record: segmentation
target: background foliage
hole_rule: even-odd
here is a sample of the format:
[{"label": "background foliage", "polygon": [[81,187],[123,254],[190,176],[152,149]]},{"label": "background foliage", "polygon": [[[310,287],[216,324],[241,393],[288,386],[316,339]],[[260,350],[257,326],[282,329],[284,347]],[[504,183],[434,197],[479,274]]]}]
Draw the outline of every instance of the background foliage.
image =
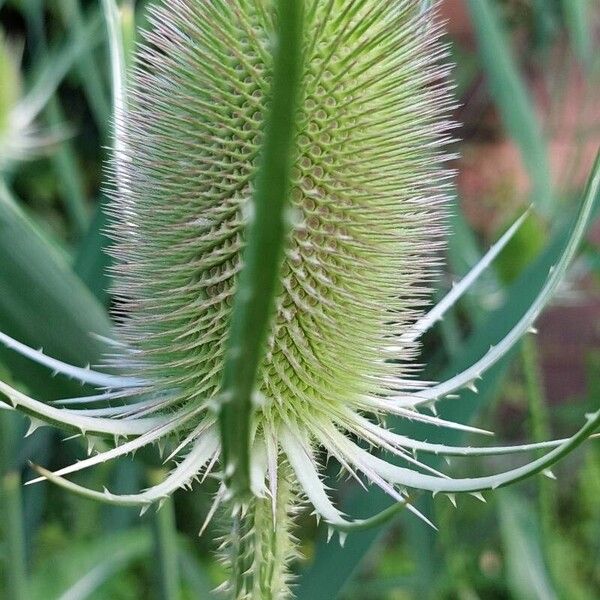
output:
[{"label": "background foliage", "polygon": [[[450,22],[448,39],[459,100],[458,182],[448,252],[448,273],[440,283],[440,293],[465,271],[531,201],[535,204],[531,218],[474,292],[426,340],[422,355],[432,378],[453,374],[499,338],[530,302],[562,245],[576,201],[600,139],[600,56],[597,51],[600,14],[593,0],[445,0],[441,9]],[[18,98],[37,101],[41,110],[35,122],[38,151],[24,160],[0,160],[0,330],[56,356],[80,364],[98,360],[101,344],[88,332],[107,333],[112,302],[105,273],[101,180],[110,140],[110,78],[106,36],[99,3],[91,0],[0,0],[0,141],[13,134],[2,118]],[[460,498],[457,511],[446,498],[419,497],[420,507],[439,525],[439,534],[404,513],[384,529],[353,534],[342,548],[325,542],[325,532],[304,516],[299,524],[307,561],[299,566],[297,595],[304,600],[432,598],[546,598],[595,599],[600,587],[600,446],[591,442],[556,469],[557,482],[544,478],[489,497],[486,505],[471,497]],[[155,515],[98,505],[43,484],[21,488],[21,480],[30,478],[27,458],[54,469],[85,455],[81,442],[44,427],[23,438],[28,426],[21,417],[1,410],[0,481],[0,587],[9,599],[207,598],[223,576],[210,551],[219,532],[218,522],[198,540],[197,533],[210,504],[215,482],[181,494]],[[600,389],[600,320],[598,235],[592,234],[557,305],[540,323],[540,337],[531,337],[484,380],[477,395],[469,392],[443,406],[446,413],[493,428],[501,440],[540,439],[571,432],[583,413],[597,406]],[[145,451],[134,458],[77,475],[83,484],[124,493],[161,476],[159,453]],[[1,349],[0,370],[10,381],[43,398],[61,398],[81,389]],[[356,514],[369,514],[389,501],[375,490],[367,496],[348,483],[340,500]],[[458,474],[490,468],[489,461],[457,461],[450,466]],[[143,26],[145,2],[121,2],[122,9]],[[454,431],[444,441],[459,442]]]}]

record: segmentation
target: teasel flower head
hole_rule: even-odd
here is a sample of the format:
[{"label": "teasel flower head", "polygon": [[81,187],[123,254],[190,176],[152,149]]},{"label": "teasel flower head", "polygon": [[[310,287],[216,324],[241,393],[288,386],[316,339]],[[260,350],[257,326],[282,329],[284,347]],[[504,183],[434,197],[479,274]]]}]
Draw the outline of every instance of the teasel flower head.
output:
[{"label": "teasel flower head", "polygon": [[[593,432],[600,418],[593,414],[572,438],[527,446],[468,448],[446,446],[401,435],[386,426],[385,418],[392,416],[446,428],[480,431],[421,411],[475,382],[531,328],[572,258],[588,222],[599,177],[594,180],[565,251],[533,304],[503,340],[463,372],[437,385],[417,380],[418,340],[472,284],[519,227],[522,217],[438,306],[424,313],[443,246],[450,171],[445,166],[452,104],[441,28],[429,3],[412,0],[320,0],[279,2],[280,14],[267,0],[175,0],[151,9],[151,26],[132,72],[127,109],[120,117],[111,206],[115,289],[122,313],[106,363],[117,375],[59,363],[1,334],[2,342],[59,372],[100,388],[97,395],[63,400],[59,406],[47,406],[1,383],[6,401],[41,420],[75,429],[85,435],[114,435],[115,447],[54,473],[38,468],[41,476],[86,496],[118,504],[147,507],[209,473],[221,474],[222,484],[214,502],[232,511],[235,526],[222,547],[232,570],[231,589],[236,598],[282,597],[287,591],[285,566],[294,553],[289,519],[305,502],[340,535],[383,519],[352,520],[335,506],[322,480],[325,460],[334,457],[349,476],[383,488],[400,506],[419,514],[410,502],[410,490],[478,494],[544,470]],[[137,494],[123,496],[82,488],[64,476],[165,440],[176,465],[164,482]],[[463,479],[450,478],[419,461],[416,452],[452,455],[502,454],[548,449],[548,453],[524,466],[491,476]],[[248,375],[245,349],[233,332],[252,332],[252,315],[243,324],[243,306],[272,289],[264,273],[267,264],[278,266],[272,309],[263,338],[256,333],[258,356],[248,412],[228,385]],[[269,137],[284,140],[285,122],[290,129],[290,163],[280,165],[289,199],[285,225],[260,205],[260,190],[276,189],[279,181],[264,179],[270,163],[278,166],[278,152],[269,152]],[[269,252],[257,257],[246,251],[272,218],[284,241],[281,262],[275,237]],[[268,119],[287,106],[275,92],[290,93],[287,122]],[[289,75],[291,90],[280,84]]]}]

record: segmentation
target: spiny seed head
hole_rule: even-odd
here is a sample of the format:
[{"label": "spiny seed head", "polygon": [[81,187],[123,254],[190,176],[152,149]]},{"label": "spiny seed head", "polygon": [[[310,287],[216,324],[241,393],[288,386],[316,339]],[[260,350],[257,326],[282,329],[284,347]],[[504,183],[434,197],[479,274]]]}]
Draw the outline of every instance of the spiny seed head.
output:
[{"label": "spiny seed head", "polygon": [[[391,352],[425,300],[440,244],[447,172],[441,167],[450,100],[440,59],[444,53],[431,13],[421,15],[418,2],[403,0],[366,1],[322,0],[306,3],[302,97],[297,117],[296,154],[291,195],[292,229],[286,251],[276,309],[259,378],[260,411],[268,419],[301,419],[304,413],[328,412],[341,405],[362,408],[365,395],[383,396],[398,389],[407,369],[400,364],[414,356],[413,343],[406,343],[399,354]],[[118,159],[119,191],[113,206],[117,290],[126,313],[120,336],[137,352],[133,366],[159,390],[177,390],[181,404],[215,396],[219,391],[232,304],[242,260],[245,230],[253,213],[252,194],[269,100],[276,18],[270,2],[237,0],[207,2],[179,0],[152,11],[152,26],[134,72],[128,116],[119,124],[125,153]]]}]

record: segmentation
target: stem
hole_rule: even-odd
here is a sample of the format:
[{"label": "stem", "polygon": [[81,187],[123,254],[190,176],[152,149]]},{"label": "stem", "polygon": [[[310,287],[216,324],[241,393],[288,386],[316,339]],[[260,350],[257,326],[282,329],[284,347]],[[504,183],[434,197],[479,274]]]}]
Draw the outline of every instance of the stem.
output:
[{"label": "stem", "polygon": [[[164,502],[162,506],[153,517],[153,528],[156,564],[157,596],[158,600],[178,600],[180,596],[180,583],[178,563],[177,530],[176,526],[173,500],[170,496]],[[157,479],[156,484],[163,477],[151,477]]]},{"label": "stem", "polygon": [[291,514],[295,501],[295,495],[290,482],[293,481],[289,467],[280,463],[278,471],[278,485],[274,511],[271,499],[254,497],[242,508],[238,505],[233,506],[234,514],[232,530],[230,536],[223,545],[225,557],[231,568],[230,590],[232,598],[236,600],[280,600],[289,596],[288,579],[288,564],[296,556],[295,541],[291,533],[293,522]]},{"label": "stem", "polygon": [[270,112],[267,122],[261,161],[257,174],[252,206],[254,213],[248,220],[247,243],[243,259],[244,267],[241,272],[233,309],[222,383],[222,404],[219,408],[224,468],[227,484],[234,496],[241,498],[249,496],[249,445],[253,404],[252,397],[271,317],[286,237],[289,225],[286,210],[290,188],[292,160],[296,127],[295,116],[301,78],[302,0],[277,0],[278,15],[280,28],[277,46],[274,52],[274,68]]},{"label": "stem", "polygon": [[[524,339],[521,352],[523,361],[523,370],[525,378],[530,419],[531,434],[534,442],[550,439],[548,412],[546,408],[544,389],[540,365],[539,351],[535,340],[530,337]],[[540,520],[543,538],[548,542],[552,536],[554,509],[551,482],[543,477],[539,479],[539,494]],[[538,452],[538,458],[544,452]]]},{"label": "stem", "polygon": [[26,562],[21,489],[21,477],[15,470],[2,475],[1,484],[2,488],[4,533],[6,541],[8,561],[6,567],[7,597],[13,600],[25,600],[29,598],[27,591]]}]

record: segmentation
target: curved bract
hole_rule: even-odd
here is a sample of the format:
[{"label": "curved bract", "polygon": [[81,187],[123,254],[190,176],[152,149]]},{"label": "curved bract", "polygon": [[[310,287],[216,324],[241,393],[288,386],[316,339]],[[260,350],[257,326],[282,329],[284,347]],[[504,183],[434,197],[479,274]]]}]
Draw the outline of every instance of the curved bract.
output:
[{"label": "curved bract", "polygon": [[[591,416],[572,438],[514,447],[460,448],[407,438],[385,428],[382,418],[390,414],[443,427],[488,433],[417,412],[461,388],[470,387],[527,332],[559,284],[590,221],[600,182],[598,163],[567,246],[535,302],[503,340],[463,373],[437,385],[417,381],[413,364],[420,337],[458,300],[516,232],[524,215],[438,306],[423,314],[443,243],[446,192],[450,173],[444,166],[451,125],[447,118],[451,105],[441,34],[429,4],[405,0],[308,0],[304,5],[299,107],[290,111],[294,128],[290,193],[289,230],[263,354],[259,358],[248,431],[248,484],[254,499],[243,501],[235,497],[232,570],[242,573],[233,588],[238,598],[284,593],[285,577],[277,568],[246,582],[253,556],[267,556],[283,566],[290,551],[288,522],[278,529],[304,498],[330,526],[344,533],[380,523],[396,509],[363,521],[350,521],[332,503],[323,484],[321,447],[351,475],[379,486],[413,513],[407,488],[449,493],[480,493],[543,471],[593,433],[600,421],[599,413]],[[228,338],[235,304],[246,291],[240,283],[247,243],[257,216],[255,187],[268,132],[264,127],[273,104],[274,44],[281,43],[280,14],[268,0],[176,0],[152,9],[151,27],[132,73],[127,106],[119,109],[114,195],[111,205],[115,287],[123,314],[107,364],[117,375],[63,364],[0,334],[0,342],[60,373],[100,388],[98,395],[61,400],[51,408],[1,383],[0,392],[14,406],[42,421],[117,438],[116,447],[54,473],[39,469],[41,476],[80,494],[110,502],[145,507],[219,467],[225,478],[214,505],[230,501],[230,462],[219,465],[225,451],[217,422],[224,402],[232,400],[222,386],[225,361],[240,349]],[[164,482],[138,494],[124,496],[89,490],[63,479],[67,475],[165,439],[174,440],[171,457],[183,459]],[[419,461],[414,450],[449,455],[497,455],[548,449],[547,454],[523,467],[486,477],[454,480]],[[356,443],[357,438],[402,460],[403,466],[393,465]],[[275,525],[269,538],[264,529],[271,515]]]}]

